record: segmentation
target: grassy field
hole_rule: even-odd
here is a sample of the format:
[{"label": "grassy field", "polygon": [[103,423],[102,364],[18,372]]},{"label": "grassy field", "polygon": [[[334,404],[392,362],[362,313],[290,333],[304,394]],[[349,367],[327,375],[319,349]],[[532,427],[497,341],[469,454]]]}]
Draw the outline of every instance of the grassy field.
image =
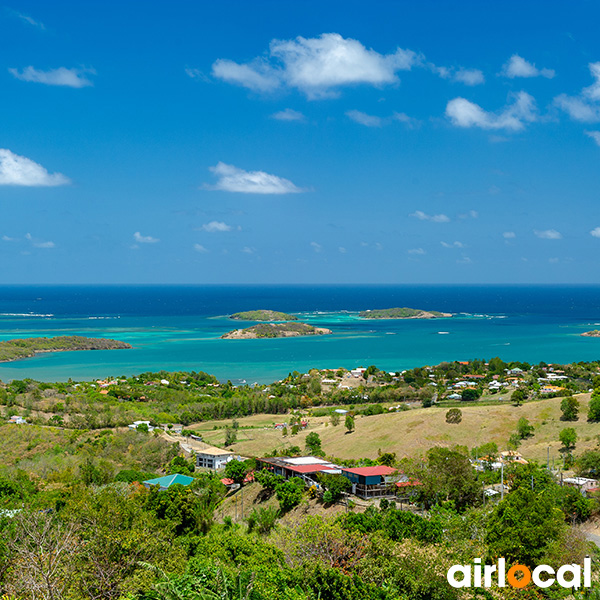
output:
[{"label": "grassy field", "polygon": [[[274,449],[294,445],[304,448],[305,436],[312,431],[319,433],[325,454],[342,458],[377,458],[378,450],[395,452],[399,458],[423,454],[433,446],[465,445],[471,448],[490,441],[496,442],[501,450],[505,450],[510,435],[515,432],[518,419],[525,416],[535,428],[534,436],[524,441],[520,449],[525,458],[545,461],[549,446],[551,459],[559,460],[559,432],[566,427],[575,427],[578,437],[575,455],[596,446],[600,428],[600,424],[586,422],[589,394],[578,395],[580,403],[580,419],[576,422],[561,422],[560,397],[530,402],[520,407],[509,404],[479,406],[475,403],[461,406],[463,416],[461,424],[447,424],[445,420],[446,408],[417,408],[403,412],[356,418],[356,431],[347,434],[342,421],[334,428],[327,417],[309,418],[309,429],[294,436],[283,437],[281,432],[273,429],[272,424],[287,419],[282,416],[257,415],[239,420],[240,427],[252,425],[252,429],[238,429],[238,442],[230,448],[241,455],[261,456]],[[223,427],[232,425],[230,421],[204,423],[196,428],[208,443],[222,445],[225,437],[224,429],[212,429],[215,425]]]}]

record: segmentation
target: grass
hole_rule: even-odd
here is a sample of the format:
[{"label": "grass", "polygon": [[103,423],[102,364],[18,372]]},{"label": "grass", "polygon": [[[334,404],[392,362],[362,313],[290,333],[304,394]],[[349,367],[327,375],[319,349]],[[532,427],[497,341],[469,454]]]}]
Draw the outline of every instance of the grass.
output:
[{"label": "grass", "polygon": [[[519,449],[526,458],[545,462],[549,446],[551,459],[559,460],[560,443],[557,438],[564,427],[572,427],[577,431],[578,439],[575,454],[595,447],[600,425],[595,423],[588,423],[586,418],[589,394],[578,395],[580,403],[580,419],[576,422],[561,422],[560,398],[539,400],[516,407],[511,404],[481,405],[476,402],[461,405],[462,423],[448,425],[445,420],[446,407],[419,408],[408,411],[356,418],[356,431],[347,434],[342,421],[334,428],[327,417],[310,417],[308,429],[293,436],[282,437],[282,432],[273,429],[272,424],[288,417],[259,415],[238,419],[240,426],[261,424],[263,428],[239,431],[239,441],[230,448],[241,455],[261,456],[277,448],[294,445],[304,448],[306,435],[312,431],[320,434],[323,449],[328,455],[344,458],[377,458],[378,450],[396,453],[398,457],[421,455],[434,446],[466,445],[470,448],[492,441],[497,443],[501,450],[506,450],[509,436],[514,433],[519,417],[526,417],[535,428],[534,436],[524,441]],[[213,425],[231,425],[231,421],[209,422],[196,428],[208,443],[222,445],[225,434],[224,429],[212,430]]]}]

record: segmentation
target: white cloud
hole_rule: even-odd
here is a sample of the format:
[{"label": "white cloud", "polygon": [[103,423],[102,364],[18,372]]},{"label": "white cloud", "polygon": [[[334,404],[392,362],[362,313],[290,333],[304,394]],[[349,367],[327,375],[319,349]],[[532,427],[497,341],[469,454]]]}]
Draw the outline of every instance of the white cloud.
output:
[{"label": "white cloud", "polygon": [[426,220],[434,222],[441,223],[449,222],[450,218],[445,214],[429,215],[422,211],[418,210],[408,216],[414,217],[420,220]]},{"label": "white cloud", "polygon": [[600,146],[600,131],[585,131],[584,133],[591,138],[596,142],[596,144]]},{"label": "white cloud", "polygon": [[219,59],[213,65],[213,75],[218,78],[260,92],[268,92],[284,86],[300,90],[311,99],[335,95],[337,88],[348,85],[366,84],[378,86],[397,82],[396,71],[408,70],[422,60],[415,52],[398,48],[394,53],[385,55],[365,47],[357,40],[345,38],[336,33],[325,33],[316,38],[305,38],[300,36],[292,40],[273,40],[270,45],[268,58],[258,58],[247,64],[239,64],[227,59]]},{"label": "white cloud", "polygon": [[2,238],[2,240],[6,242],[10,242],[17,241],[17,238],[13,238],[6,235],[3,235]]},{"label": "white cloud", "polygon": [[298,193],[304,191],[288,180],[262,171],[246,171],[231,165],[220,162],[214,167],[210,167],[210,171],[219,178],[215,186],[205,186],[209,189],[226,191],[230,192],[264,194],[279,194]]},{"label": "white cloud", "polygon": [[320,253],[322,250],[322,245],[314,241],[309,244],[316,253]]},{"label": "white cloud", "polygon": [[477,69],[468,69],[462,68],[455,72],[453,76],[453,80],[464,84],[469,86],[473,86],[482,84],[486,81],[482,71]]},{"label": "white cloud", "polygon": [[11,14],[32,26],[36,27],[42,30],[45,30],[45,27],[43,23],[35,20],[31,17],[27,15],[20,13],[16,11],[8,9]]},{"label": "white cloud", "polygon": [[345,113],[351,120],[368,127],[381,127],[396,121],[403,123],[410,128],[414,128],[420,124],[418,120],[410,117],[404,113],[400,113],[394,112],[390,117],[381,117],[372,115],[356,110],[350,110]]},{"label": "white cloud", "polygon": [[207,253],[208,251],[209,250],[202,245],[198,243],[197,243],[193,245],[194,250],[201,253]]},{"label": "white cloud", "polygon": [[516,236],[515,232],[509,231],[507,231],[502,234],[505,239],[512,239],[516,238]]},{"label": "white cloud", "polygon": [[39,164],[25,157],[17,155],[7,149],[0,149],[0,185],[9,185],[37,187],[48,187],[66,185],[70,183],[70,179],[60,173],[50,173],[43,167]]},{"label": "white cloud", "polygon": [[539,69],[534,64],[527,61],[515,53],[503,66],[500,74],[505,77],[510,78],[529,78],[541,76],[549,79],[555,76],[555,70],[545,68]]},{"label": "white cloud", "polygon": [[537,120],[537,112],[534,98],[522,90],[514,96],[514,100],[500,111],[495,113],[486,111],[476,104],[464,98],[456,98],[448,102],[446,109],[446,115],[455,126],[464,128],[477,127],[490,130],[504,129],[512,131],[522,130],[527,122],[533,122]]},{"label": "white cloud", "polygon": [[441,245],[446,248],[465,248],[465,245],[461,242],[460,241],[456,241],[452,243],[448,243],[444,241],[440,241]]},{"label": "white cloud", "polygon": [[554,229],[550,229],[548,230],[534,230],[534,233],[538,238],[543,239],[553,240],[562,239],[562,234]]},{"label": "white cloud", "polygon": [[138,243],[147,243],[151,244],[159,242],[160,240],[151,236],[143,236],[140,232],[136,232],[133,234],[134,240]]},{"label": "white cloud", "polygon": [[200,70],[196,68],[192,68],[186,67],[185,72],[189,77],[198,81],[206,82],[210,82],[210,78],[206,75]]},{"label": "white cloud", "polygon": [[595,62],[588,65],[591,74],[594,79],[592,85],[582,89],[578,96],[570,96],[566,94],[561,94],[554,99],[554,103],[574,120],[582,122],[600,122],[600,62]]},{"label": "white cloud", "polygon": [[56,86],[65,86],[75,88],[80,88],[94,85],[87,77],[86,74],[95,74],[94,69],[80,69],[72,68],[70,69],[63,67],[46,71],[36,69],[32,66],[28,66],[20,72],[18,69],[10,68],[8,69],[11,74],[18,79],[23,81],[34,82]]},{"label": "white cloud", "polygon": [[600,238],[600,227],[597,227],[590,231],[590,235],[594,236],[592,237]]},{"label": "white cloud", "polygon": [[[51,241],[41,241],[34,238],[30,233],[25,233],[25,239],[29,241],[33,247],[37,248],[46,249],[50,249],[55,247],[55,243]],[[15,240],[10,240],[13,241]]]},{"label": "white cloud", "polygon": [[409,249],[407,252],[408,254],[415,255],[425,255],[426,253],[426,251],[422,248],[418,247],[420,248]]},{"label": "white cloud", "polygon": [[232,230],[232,227],[223,222],[215,221],[210,222],[202,225],[201,229],[205,231],[210,233],[221,232],[228,232]]},{"label": "white cloud", "polygon": [[381,127],[383,123],[382,119],[380,117],[366,114],[366,113],[356,110],[350,110],[345,113],[351,120],[368,127]]},{"label": "white cloud", "polygon": [[289,108],[277,112],[270,116],[274,119],[284,121],[304,121],[305,117],[303,113]]},{"label": "white cloud", "polygon": [[347,253],[347,249],[344,247],[340,247],[342,246],[338,247],[338,251],[342,254],[346,254]]},{"label": "white cloud", "polygon": [[242,252],[248,254],[254,254],[256,251],[256,249],[252,247],[246,246],[244,248],[243,246]]}]

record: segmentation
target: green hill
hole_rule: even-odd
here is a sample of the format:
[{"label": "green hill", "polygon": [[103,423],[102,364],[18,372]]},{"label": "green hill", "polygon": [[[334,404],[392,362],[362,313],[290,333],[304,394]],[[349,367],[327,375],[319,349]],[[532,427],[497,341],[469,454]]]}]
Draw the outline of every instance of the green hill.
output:
[{"label": "green hill", "polygon": [[230,318],[235,320],[252,321],[295,321],[298,319],[296,316],[282,312],[265,309],[241,312],[233,314]]}]

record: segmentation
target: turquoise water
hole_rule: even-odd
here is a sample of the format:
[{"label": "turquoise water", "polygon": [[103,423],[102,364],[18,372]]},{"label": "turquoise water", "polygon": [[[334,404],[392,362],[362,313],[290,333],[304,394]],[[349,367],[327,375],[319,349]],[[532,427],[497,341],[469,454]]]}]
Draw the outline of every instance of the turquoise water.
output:
[{"label": "turquoise water", "polygon": [[[188,287],[83,288],[0,287],[0,339],[41,336],[72,335],[113,338],[131,343],[133,350],[50,353],[0,366],[0,380],[31,378],[44,381],[85,380],[100,377],[138,374],[145,371],[202,370],[235,383],[271,382],[294,370],[305,371],[313,367],[330,368],[373,365],[392,371],[450,360],[499,357],[508,360],[563,362],[600,359],[600,339],[579,337],[583,331],[600,327],[600,289],[596,287],[566,288],[409,286],[301,287]],[[293,312],[304,322],[332,329],[333,336],[254,340],[220,340],[222,333],[246,325],[230,321],[224,314],[256,308],[270,308]],[[358,317],[358,309],[411,306],[455,312],[451,319],[367,321]]]}]

